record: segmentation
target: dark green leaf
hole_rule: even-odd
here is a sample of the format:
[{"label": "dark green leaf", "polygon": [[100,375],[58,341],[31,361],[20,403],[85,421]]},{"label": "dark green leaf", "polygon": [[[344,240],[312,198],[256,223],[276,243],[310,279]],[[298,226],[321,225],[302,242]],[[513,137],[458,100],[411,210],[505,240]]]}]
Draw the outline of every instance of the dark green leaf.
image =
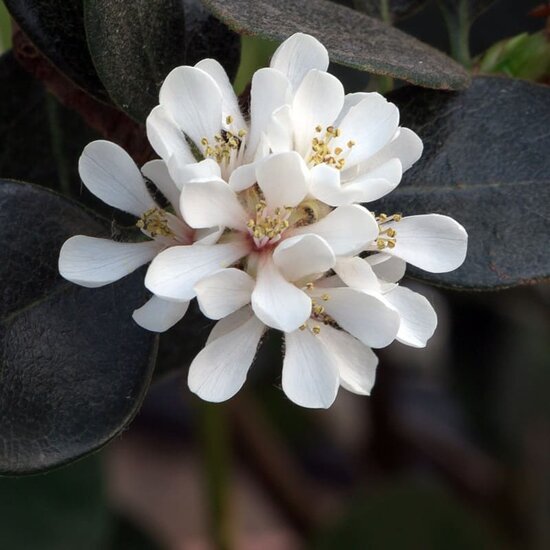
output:
[{"label": "dark green leaf", "polygon": [[[388,0],[389,16],[394,20],[399,20],[411,15],[423,8],[430,0]],[[353,4],[356,9],[372,17],[376,17],[380,19],[384,19],[384,7],[383,9],[384,0],[353,0]]]},{"label": "dark green leaf", "polygon": [[263,0],[252,2],[245,0],[202,0],[206,5],[223,21],[236,31],[245,34],[250,34],[281,41],[297,31],[313,34],[328,48],[332,61],[358,69],[401,79],[422,86],[441,89],[461,89],[469,84],[469,76],[463,68],[442,53],[406,34],[378,20],[353,10],[325,0],[310,0],[298,3],[292,0],[281,0],[274,2]]},{"label": "dark green leaf", "polygon": [[0,473],[19,474],[43,470],[69,462],[102,446],[119,433],[135,415],[147,389],[154,365],[156,339],[154,335],[139,328],[131,318],[132,311],[146,301],[142,273],[137,273],[107,287],[88,289],[67,282],[58,275],[57,260],[61,244],[74,233],[109,237],[112,230],[109,223],[90,214],[77,204],[45,189],[17,182],[0,181],[0,224],[3,228],[0,246],[0,278],[2,285],[0,302]]},{"label": "dark green leaf", "polygon": [[450,215],[465,226],[469,234],[468,256],[462,267],[448,274],[436,274],[414,271],[414,276],[428,281],[453,287],[478,288],[508,287],[544,279],[550,277],[550,258],[547,243],[550,239],[550,119],[550,88],[518,80],[496,77],[476,77],[468,90],[457,93],[446,93],[409,88],[400,89],[390,97],[401,109],[402,125],[414,129],[424,141],[425,149],[421,160],[406,173],[399,187],[373,207],[378,211],[399,211],[407,215],[435,212]]},{"label": "dark green leaf", "polygon": [[0,150],[0,177],[27,180],[68,193],[72,190],[77,193],[80,188],[80,181],[77,171],[77,160],[84,146],[97,136],[82,121],[78,115],[59,104],[56,99],[45,91],[43,86],[20,67],[10,52],[0,57],[0,132],[3,137],[2,146]]},{"label": "dark green leaf", "polygon": [[2,547],[11,550],[97,550],[104,547],[111,528],[111,521],[104,498],[99,459],[94,456],[58,471],[44,475],[13,479],[0,479],[0,528]]},{"label": "dark green leaf", "polygon": [[6,6],[17,23],[41,52],[59,69],[74,82],[89,93],[104,101],[110,100],[97,74],[88,51],[84,29],[82,4],[81,0],[4,0]]},{"label": "dark green leaf", "polygon": [[314,548],[320,550],[334,550],[343,548],[356,549],[360,548],[382,550],[389,550],[405,548],[409,550],[457,550],[472,549],[497,550],[503,548],[502,543],[493,533],[491,528],[472,510],[468,510],[464,505],[441,488],[409,481],[399,481],[392,484],[376,489],[370,494],[356,501],[346,517],[334,527],[324,530]]},{"label": "dark green leaf", "polygon": [[224,65],[231,79],[235,75],[239,59],[239,38],[205,10],[198,0],[135,0],[131,2],[113,2],[109,0],[84,0],[87,35],[93,59],[102,80],[114,101],[138,121],[143,121],[154,106],[158,104],[158,90],[169,71],[179,65],[192,65],[206,57],[216,58]]}]

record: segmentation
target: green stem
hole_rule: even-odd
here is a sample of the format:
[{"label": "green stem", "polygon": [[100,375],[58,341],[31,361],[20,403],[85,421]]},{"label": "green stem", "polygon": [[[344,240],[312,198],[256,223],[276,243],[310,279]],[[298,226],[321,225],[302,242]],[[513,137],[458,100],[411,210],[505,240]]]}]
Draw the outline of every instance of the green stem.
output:
[{"label": "green stem", "polygon": [[461,0],[456,9],[451,9],[445,5],[443,1],[439,0],[439,5],[441,10],[448,30],[452,57],[464,66],[470,68],[472,63],[469,46],[470,32],[470,17],[468,4],[468,0]]},{"label": "green stem", "polygon": [[382,21],[383,21],[389,24],[392,24],[391,14],[390,7],[390,0],[380,0],[380,14]]},{"label": "green stem", "polygon": [[229,479],[230,445],[226,419],[226,411],[223,405],[201,402],[201,434],[208,500],[210,511],[211,531],[217,550],[230,550],[234,548],[231,525]]}]

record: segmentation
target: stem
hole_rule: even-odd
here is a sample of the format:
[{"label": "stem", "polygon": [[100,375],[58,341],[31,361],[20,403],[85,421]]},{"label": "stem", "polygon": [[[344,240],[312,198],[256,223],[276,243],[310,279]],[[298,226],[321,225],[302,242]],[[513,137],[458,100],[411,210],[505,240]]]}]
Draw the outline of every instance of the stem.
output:
[{"label": "stem", "polygon": [[229,461],[230,457],[229,436],[227,427],[225,406],[216,404],[201,402],[201,435],[204,464],[206,476],[206,487],[210,511],[211,531],[217,550],[229,550],[234,549],[231,525],[229,481]]},{"label": "stem", "polygon": [[380,0],[380,14],[381,18],[385,23],[392,24],[391,14],[390,7],[390,0]]},{"label": "stem", "polygon": [[469,46],[470,22],[468,4],[467,0],[462,0],[459,4],[456,10],[451,9],[445,5],[443,1],[439,0],[439,6],[441,10],[448,30],[451,50],[451,56],[465,67],[470,68],[472,63]]},{"label": "stem", "polygon": [[59,182],[59,188],[63,194],[70,196],[72,194],[71,189],[70,175],[64,151],[64,146],[59,114],[59,105],[54,97],[50,93],[46,93],[45,97],[45,101],[48,120],[50,133],[52,152],[55,160]]}]

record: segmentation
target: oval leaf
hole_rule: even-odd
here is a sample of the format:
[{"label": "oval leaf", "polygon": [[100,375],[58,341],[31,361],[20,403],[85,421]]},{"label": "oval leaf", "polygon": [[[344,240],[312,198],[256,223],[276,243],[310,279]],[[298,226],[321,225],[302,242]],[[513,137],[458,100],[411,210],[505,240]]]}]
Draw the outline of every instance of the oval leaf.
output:
[{"label": "oval leaf", "polygon": [[214,14],[236,31],[245,34],[257,35],[274,40],[283,40],[296,32],[309,33],[316,37],[327,47],[332,61],[358,69],[401,79],[420,86],[441,89],[461,89],[469,84],[469,75],[462,67],[442,53],[410,36],[374,18],[326,0],[310,0],[298,3],[293,0],[281,0],[274,2],[267,0],[250,1],[246,0],[202,0]]},{"label": "oval leaf", "polygon": [[0,223],[3,228],[0,246],[0,278],[3,284],[0,299],[0,451],[0,474],[20,474],[44,470],[69,462],[102,446],[121,431],[134,416],[142,401],[152,374],[156,352],[156,336],[136,326],[131,317],[132,311],[146,300],[142,274],[137,273],[107,287],[90,289],[71,284],[58,276],[57,261],[61,244],[74,233],[110,237],[110,224],[90,214],[77,204],[43,188],[0,179]]},{"label": "oval leaf", "polygon": [[93,59],[102,80],[114,101],[138,121],[143,121],[158,102],[158,90],[170,70],[179,65],[192,65],[206,57],[216,58],[224,65],[231,79],[235,75],[239,59],[239,38],[205,10],[198,0],[135,0],[131,2],[113,2],[109,0],[86,0],[84,4],[87,35]]},{"label": "oval leaf", "polygon": [[75,83],[92,95],[108,103],[109,97],[97,74],[89,53],[84,30],[82,1],[78,0],[4,0],[6,6],[17,23],[41,52],[62,72]]},{"label": "oval leaf", "polygon": [[518,80],[496,77],[476,77],[467,91],[452,94],[411,88],[405,88],[391,94],[391,98],[401,109],[402,125],[414,129],[423,140],[425,148],[422,158],[406,173],[400,186],[387,197],[370,207],[378,211],[402,212],[406,215],[435,212],[450,215],[466,227],[469,235],[468,255],[462,267],[450,273],[438,275],[414,270],[414,276],[430,282],[454,287],[477,288],[507,287],[548,278],[550,274],[550,256],[547,244],[550,239],[550,109],[550,88]]}]

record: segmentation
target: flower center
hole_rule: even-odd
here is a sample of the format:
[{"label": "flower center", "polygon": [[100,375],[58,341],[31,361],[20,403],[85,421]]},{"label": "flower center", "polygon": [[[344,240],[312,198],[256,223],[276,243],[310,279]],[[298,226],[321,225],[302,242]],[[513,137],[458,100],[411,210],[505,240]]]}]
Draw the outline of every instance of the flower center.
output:
[{"label": "flower center", "polygon": [[280,240],[282,232],[290,226],[288,219],[294,208],[288,206],[282,207],[278,207],[274,209],[273,215],[268,215],[267,210],[267,205],[264,199],[260,199],[255,206],[256,213],[255,217],[248,220],[247,225],[249,232],[252,236],[257,247],[260,248],[266,245]]},{"label": "flower center", "polygon": [[397,231],[391,227],[386,227],[386,224],[391,221],[398,222],[402,219],[402,214],[394,214],[389,216],[382,212],[376,219],[379,229],[379,235],[376,241],[377,250],[383,250],[387,248],[395,248]]},{"label": "flower center", "polygon": [[312,140],[311,151],[308,162],[314,166],[324,163],[337,169],[340,170],[345,166],[346,158],[352,148],[356,143],[352,140],[348,140],[347,145],[348,151],[344,151],[344,148],[338,146],[333,148],[330,142],[341,135],[341,130],[332,126],[328,126],[322,134],[323,128],[318,124],[315,128],[315,132],[321,135],[319,137],[315,136]]},{"label": "flower center", "polygon": [[[312,310],[310,318],[304,324],[299,327],[300,331],[309,330],[312,334],[317,335],[321,333],[321,325],[329,325],[338,328],[338,326],[334,319],[325,312],[325,307],[318,301],[325,302],[330,301],[330,294],[327,292],[318,297],[312,297]],[[314,282],[308,282],[305,287],[306,291],[314,289]]]},{"label": "flower center", "polygon": [[[214,134],[214,143],[211,143],[205,136],[200,140],[203,147],[203,153],[205,158],[212,158],[219,164],[230,164],[240,150],[247,132],[243,129],[237,130],[224,130],[222,129],[219,134]],[[229,115],[225,120],[229,127],[233,122],[233,118]]]},{"label": "flower center", "polygon": [[165,211],[159,208],[151,208],[142,214],[139,220],[137,221],[136,226],[146,232],[152,237],[156,237],[160,236],[167,237],[173,237],[174,233],[170,227],[167,215]]}]

